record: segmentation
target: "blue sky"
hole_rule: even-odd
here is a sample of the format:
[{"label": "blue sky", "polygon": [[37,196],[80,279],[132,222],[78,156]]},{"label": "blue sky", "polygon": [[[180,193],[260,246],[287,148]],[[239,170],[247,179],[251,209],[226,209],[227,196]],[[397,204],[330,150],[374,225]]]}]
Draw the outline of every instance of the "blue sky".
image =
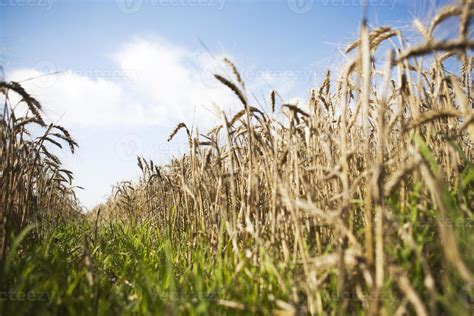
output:
[{"label": "blue sky", "polygon": [[[336,68],[345,61],[339,49],[356,36],[362,12],[359,0],[120,0],[114,1],[0,0],[0,63],[5,71],[7,79],[19,81],[53,72],[58,74],[24,82],[24,86],[42,102],[48,118],[69,128],[80,144],[79,152],[73,156],[64,154],[65,165],[75,172],[77,184],[86,188],[77,193],[85,206],[90,207],[105,199],[114,183],[137,177],[136,154],[163,163],[186,149],[182,140],[169,144],[165,142],[170,130],[181,120],[204,131],[218,121],[218,109],[228,112],[240,108],[232,94],[212,80],[212,72],[226,72],[218,60],[227,55],[236,63],[247,83],[247,93],[255,95],[254,102],[264,106],[273,87],[288,101],[298,97],[303,103],[310,88],[322,80],[326,68]],[[410,32],[412,18],[418,18],[423,22],[441,1],[369,0],[369,22],[372,26],[394,25]]]}]

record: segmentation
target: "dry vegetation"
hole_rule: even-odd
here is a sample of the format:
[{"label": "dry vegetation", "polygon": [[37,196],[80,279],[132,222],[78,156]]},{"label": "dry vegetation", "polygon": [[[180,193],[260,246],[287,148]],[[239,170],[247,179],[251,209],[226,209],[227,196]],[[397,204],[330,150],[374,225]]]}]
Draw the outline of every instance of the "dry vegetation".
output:
[{"label": "dry vegetation", "polygon": [[3,258],[8,250],[10,232],[17,232],[29,224],[36,223],[40,229],[48,223],[57,222],[71,216],[75,216],[80,213],[71,183],[73,178],[71,171],[61,168],[61,161],[51,150],[51,146],[61,148],[66,144],[73,153],[78,145],[64,127],[53,124],[46,124],[41,115],[41,105],[35,98],[31,96],[16,82],[0,82],[0,92],[3,96],[3,105],[0,126],[0,232],[0,258]]},{"label": "dry vegetation", "polygon": [[[221,114],[222,124],[204,135],[180,122],[168,140],[185,131],[189,141],[189,153],[165,166],[157,166],[152,161],[138,158],[138,164],[143,174],[138,184],[122,183],[108,202],[97,209],[91,216],[95,222],[95,234],[100,223],[122,222],[149,225],[173,245],[185,245],[187,250],[176,258],[191,268],[196,261],[194,248],[206,248],[205,260],[212,262],[230,251],[234,254],[224,266],[230,269],[235,286],[245,288],[238,280],[245,273],[257,291],[255,305],[260,301],[281,312],[399,314],[470,314],[473,306],[463,301],[462,292],[472,290],[474,257],[469,245],[473,242],[474,177],[473,160],[474,127],[472,74],[474,42],[470,36],[474,7],[471,0],[441,9],[429,26],[414,22],[423,37],[421,44],[410,46],[398,30],[388,27],[369,29],[366,22],[361,25],[359,38],[348,46],[346,51],[350,60],[338,78],[329,72],[320,87],[311,91],[308,107],[303,108],[296,104],[284,104],[276,90],[270,93],[272,113],[268,113],[252,104],[236,67],[226,59],[234,78],[215,75],[242,102],[242,110],[232,117]],[[69,175],[46,149],[46,141],[58,146],[53,136],[66,141],[74,150],[75,144],[63,128],[45,125],[39,116],[39,104],[15,84],[2,83],[2,92],[14,91],[20,94],[34,116],[16,118],[6,104],[2,122],[1,181],[1,216],[8,221],[3,227],[19,229],[35,219],[65,213],[65,199],[73,202],[69,187],[63,184]],[[228,311],[262,311],[231,295],[214,302]],[[456,37],[440,41],[435,38],[435,30],[446,21],[451,24],[457,21],[459,33]],[[46,134],[33,140],[28,136],[27,126],[38,123]],[[214,278],[212,267],[208,267],[206,278]]]}]

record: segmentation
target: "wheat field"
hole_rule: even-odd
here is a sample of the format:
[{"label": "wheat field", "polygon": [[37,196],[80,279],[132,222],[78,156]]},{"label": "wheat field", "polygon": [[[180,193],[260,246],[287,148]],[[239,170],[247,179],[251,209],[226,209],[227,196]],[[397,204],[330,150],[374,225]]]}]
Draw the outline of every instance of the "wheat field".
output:
[{"label": "wheat field", "polygon": [[[225,58],[231,77],[215,73],[215,79],[241,102],[241,110],[231,116],[222,112],[219,125],[206,133],[180,122],[168,137],[171,143],[177,133],[185,133],[189,144],[188,152],[163,166],[153,162],[153,157],[137,157],[141,180],[117,184],[108,201],[84,215],[75,196],[72,172],[65,170],[51,148],[75,151],[78,145],[64,127],[44,122],[41,104],[16,82],[0,82],[4,102],[1,116],[0,179],[0,294],[30,293],[36,299],[24,301],[0,299],[0,314],[164,314],[391,315],[472,315],[474,288],[473,218],[474,202],[474,110],[472,20],[474,16],[474,2],[466,0],[441,8],[428,26],[415,19],[414,24],[422,40],[411,44],[400,30],[386,26],[371,28],[362,20],[357,39],[347,45],[345,52],[348,60],[340,74],[328,69],[323,82],[310,91],[307,104],[287,104],[277,91],[269,91],[270,112],[252,102],[237,66]],[[440,40],[434,36],[436,29],[455,20],[458,33],[454,37]],[[17,111],[17,98],[25,111]]]}]

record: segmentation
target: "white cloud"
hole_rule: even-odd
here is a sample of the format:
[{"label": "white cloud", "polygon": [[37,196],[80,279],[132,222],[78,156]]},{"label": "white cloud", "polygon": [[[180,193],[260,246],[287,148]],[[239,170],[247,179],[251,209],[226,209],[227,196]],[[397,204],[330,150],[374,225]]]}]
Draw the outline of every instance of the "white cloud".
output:
[{"label": "white cloud", "polygon": [[[7,80],[20,81],[31,78],[37,79],[21,82],[25,89],[42,103],[47,121],[57,122],[69,129],[80,144],[80,149],[75,156],[65,156],[65,163],[76,175],[76,184],[83,186],[87,189],[77,193],[86,206],[91,207],[109,193],[110,185],[133,176],[138,171],[133,161],[138,154],[162,162],[177,151],[166,142],[169,131],[180,121],[199,127],[199,131],[204,132],[220,120],[213,111],[217,106],[223,110],[240,110],[242,106],[236,96],[213,77],[215,72],[232,78],[231,70],[216,60],[222,60],[222,56],[212,57],[209,53],[196,52],[180,47],[160,38],[137,38],[127,43],[111,58],[116,65],[116,71],[108,72],[93,69],[86,72],[65,71],[55,75],[43,76],[56,70],[54,64],[46,62],[33,69],[15,69],[7,74]],[[252,92],[259,97],[270,95],[271,89],[283,90],[283,94],[293,89],[296,81],[283,72],[260,71],[254,67],[241,67],[243,77],[247,84],[249,98],[253,104]],[[138,140],[138,145],[125,160],[122,146],[129,145],[131,140]]]},{"label": "white cloud", "polygon": [[[53,76],[42,77],[22,83],[25,89],[42,103],[48,118],[53,121],[58,121],[67,126],[82,127],[136,124],[142,122],[145,116],[143,107],[129,98],[123,88],[112,81],[100,78],[94,79],[74,73],[67,71]],[[20,81],[26,78],[35,78],[45,74],[33,69],[22,69],[11,72],[7,80]]]},{"label": "white cloud", "polygon": [[[138,38],[126,44],[112,57],[117,66],[114,72],[91,71],[84,73],[67,70],[58,74],[41,77],[55,69],[54,64],[47,62],[38,68],[48,69],[16,69],[8,74],[8,80],[21,81],[28,78],[39,77],[21,84],[44,105],[46,114],[52,120],[69,127],[156,126],[167,128],[172,127],[181,121],[198,126],[202,130],[209,128],[218,121],[218,116],[213,111],[216,105],[223,110],[235,109],[240,110],[241,105],[233,93],[214,78],[213,73],[220,73],[232,77],[228,68],[220,62],[224,56],[212,56],[205,52],[195,52],[173,44],[159,37]],[[242,76],[247,82],[248,91],[258,96],[268,96],[272,88],[278,90],[284,98],[289,98],[302,74],[297,72],[261,70],[250,67],[242,68]]]},{"label": "white cloud", "polygon": [[195,113],[198,125],[209,125],[210,121],[215,120],[215,115],[208,112],[202,106],[209,108],[212,103],[222,105],[224,109],[231,104],[236,104],[236,100],[221,86],[216,86],[209,83],[213,80],[211,71],[215,71],[213,59],[205,54],[200,54],[178,47],[158,38],[152,40],[138,39],[128,44],[117,54],[116,59],[123,72],[133,74],[128,77],[130,84],[143,99],[150,104],[149,110],[162,126],[170,121],[182,121],[191,122]]},{"label": "white cloud", "polygon": [[212,109],[215,103],[225,110],[233,106],[239,106],[237,99],[224,87],[216,82],[212,75],[219,68],[209,54],[198,54],[172,44],[160,38],[137,39],[125,45],[114,57],[118,71],[115,77],[111,72],[101,78],[101,72],[90,71],[97,76],[69,71],[42,77],[46,73],[37,69],[17,69],[8,74],[8,80],[19,81],[30,78],[40,77],[21,84],[44,105],[48,116],[53,120],[58,120],[66,126],[88,127],[157,125],[163,127],[173,126],[181,120],[191,124],[194,119],[200,127],[207,128],[216,121],[217,116],[206,109]]}]

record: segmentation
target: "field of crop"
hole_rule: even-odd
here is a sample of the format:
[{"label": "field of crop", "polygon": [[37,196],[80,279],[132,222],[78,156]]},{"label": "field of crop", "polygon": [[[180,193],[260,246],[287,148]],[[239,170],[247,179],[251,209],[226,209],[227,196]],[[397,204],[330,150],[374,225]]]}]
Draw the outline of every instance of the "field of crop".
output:
[{"label": "field of crop", "polygon": [[[84,215],[75,197],[71,171],[65,170],[55,152],[61,148],[74,152],[78,146],[66,128],[44,121],[41,104],[16,82],[0,82],[2,104],[0,140],[0,315],[45,314],[71,315],[134,314],[262,314],[293,315],[315,314],[360,315],[472,315],[474,311],[474,166],[473,55],[472,22],[474,18],[474,3],[467,0],[440,9],[429,25],[413,22],[423,39],[418,43],[409,43],[400,30],[388,27],[369,28],[363,20],[358,38],[346,47],[348,61],[340,75],[327,70],[326,79],[310,92],[308,104],[285,104],[277,91],[269,91],[271,113],[250,102],[244,81],[234,63],[225,59],[230,75],[216,74],[214,78],[239,100],[243,108],[231,117],[222,112],[220,125],[204,134],[180,122],[169,138],[184,132],[189,142],[189,152],[164,166],[138,156],[138,166],[142,172],[139,182],[125,182],[117,186],[107,202]],[[440,40],[434,36],[436,29],[447,23],[456,24],[457,36]]]}]

